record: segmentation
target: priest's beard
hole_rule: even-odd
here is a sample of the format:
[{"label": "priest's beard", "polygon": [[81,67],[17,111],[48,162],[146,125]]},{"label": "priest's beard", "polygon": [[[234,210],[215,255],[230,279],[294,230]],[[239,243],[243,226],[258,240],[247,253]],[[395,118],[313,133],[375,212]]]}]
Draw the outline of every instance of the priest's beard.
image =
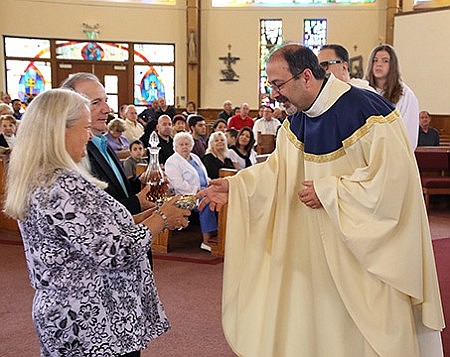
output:
[{"label": "priest's beard", "polygon": [[284,103],[279,103],[281,104],[281,108],[285,111],[288,116],[290,116],[296,114],[298,110],[297,109],[293,104],[288,101]]}]

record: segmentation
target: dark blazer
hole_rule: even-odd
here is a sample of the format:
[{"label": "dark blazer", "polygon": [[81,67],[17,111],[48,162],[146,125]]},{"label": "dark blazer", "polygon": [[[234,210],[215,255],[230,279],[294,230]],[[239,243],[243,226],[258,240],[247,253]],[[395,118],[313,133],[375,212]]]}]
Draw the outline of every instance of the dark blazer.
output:
[{"label": "dark blazer", "polygon": [[9,146],[3,134],[4,133],[0,133],[0,146],[7,148],[9,147]]},{"label": "dark blazer", "polygon": [[129,210],[132,215],[141,212],[141,209],[139,201],[135,194],[139,192],[141,188],[141,184],[138,178],[127,179],[122,165],[119,159],[113,150],[107,147],[108,153],[109,153],[120,172],[128,192],[128,198],[124,191],[112,168],[96,146],[92,142],[88,142],[87,147],[88,156],[91,168],[91,173],[97,178],[109,184],[105,191],[111,195],[114,198],[120,202]]}]

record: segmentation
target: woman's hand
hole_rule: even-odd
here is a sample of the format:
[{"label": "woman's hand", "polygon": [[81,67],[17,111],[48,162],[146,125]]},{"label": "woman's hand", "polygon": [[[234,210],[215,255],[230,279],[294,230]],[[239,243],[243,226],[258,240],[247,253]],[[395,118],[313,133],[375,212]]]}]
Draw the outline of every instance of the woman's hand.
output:
[{"label": "woman's hand", "polygon": [[186,209],[177,208],[176,203],[180,198],[181,196],[178,195],[173,197],[167,202],[161,206],[160,210],[167,218],[168,224],[168,228],[171,230],[183,228],[187,227],[189,223],[188,217],[191,215],[191,211]]},{"label": "woman's hand", "polygon": [[189,223],[188,217],[189,217],[191,213],[189,210],[178,208],[175,203],[179,200],[180,196],[174,196],[167,202],[162,205],[160,209],[155,211],[149,218],[145,219],[142,223],[149,227],[153,236],[155,236],[165,229],[173,230],[187,227]]},{"label": "woman's hand", "polygon": [[151,202],[152,206],[151,207],[140,213],[133,215],[133,217],[135,224],[138,224],[142,222],[153,214],[157,207],[156,208],[156,204],[152,203]]}]

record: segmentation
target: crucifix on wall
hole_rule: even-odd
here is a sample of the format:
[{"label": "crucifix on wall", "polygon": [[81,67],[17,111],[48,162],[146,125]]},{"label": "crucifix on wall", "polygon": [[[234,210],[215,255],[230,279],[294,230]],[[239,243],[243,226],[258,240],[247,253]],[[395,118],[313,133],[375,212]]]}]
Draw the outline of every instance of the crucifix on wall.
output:
[{"label": "crucifix on wall", "polygon": [[226,65],[226,69],[221,70],[221,71],[223,78],[220,79],[220,81],[238,81],[239,76],[234,70],[231,65],[236,63],[236,61],[241,59],[238,57],[233,57],[231,54],[231,44],[229,44],[228,47],[228,55],[225,57],[219,57],[219,60],[223,61]]}]

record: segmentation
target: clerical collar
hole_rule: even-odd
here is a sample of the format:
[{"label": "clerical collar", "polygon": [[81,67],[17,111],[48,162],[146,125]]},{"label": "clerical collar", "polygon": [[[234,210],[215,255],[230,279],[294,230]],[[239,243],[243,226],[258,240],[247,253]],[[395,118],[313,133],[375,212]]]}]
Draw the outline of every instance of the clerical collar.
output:
[{"label": "clerical collar", "polygon": [[323,84],[316,99],[308,110],[302,111],[310,117],[316,117],[322,114],[326,111],[338,100],[341,95],[350,90],[351,86],[344,82],[337,80],[333,74],[330,74],[329,78]]},{"label": "clerical collar", "polygon": [[303,111],[305,112],[309,110],[313,105],[317,99],[324,88],[327,82],[330,75],[331,74],[326,74],[323,81],[320,89],[316,97],[310,107]]}]

